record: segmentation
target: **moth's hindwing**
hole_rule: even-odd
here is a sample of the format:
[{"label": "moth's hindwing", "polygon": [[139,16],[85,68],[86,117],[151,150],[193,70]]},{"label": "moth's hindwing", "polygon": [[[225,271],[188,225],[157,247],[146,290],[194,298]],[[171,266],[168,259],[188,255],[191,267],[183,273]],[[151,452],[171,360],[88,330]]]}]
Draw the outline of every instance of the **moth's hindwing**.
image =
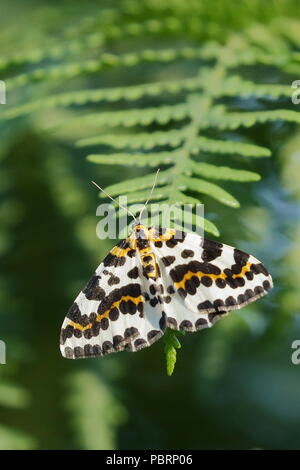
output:
[{"label": "moth's hindwing", "polygon": [[61,352],[64,357],[73,359],[100,356],[123,350],[136,351],[148,346],[158,339],[163,333],[161,318],[162,311],[159,303],[150,302],[152,283],[143,276],[143,272],[139,257],[135,250],[131,249],[127,240],[124,240],[114,247],[97,269],[95,273],[86,286],[80,293],[69,310],[62,326],[60,341]]},{"label": "moth's hindwing", "polygon": [[163,308],[166,325],[171,328],[190,331],[194,331],[211,326],[215,321],[232,310],[238,309],[265,295],[272,287],[272,279],[264,266],[256,258],[233,247],[220,243],[202,238],[195,234],[183,233],[163,243],[152,243],[152,249],[156,256],[161,275],[161,282],[164,288],[163,301]]}]

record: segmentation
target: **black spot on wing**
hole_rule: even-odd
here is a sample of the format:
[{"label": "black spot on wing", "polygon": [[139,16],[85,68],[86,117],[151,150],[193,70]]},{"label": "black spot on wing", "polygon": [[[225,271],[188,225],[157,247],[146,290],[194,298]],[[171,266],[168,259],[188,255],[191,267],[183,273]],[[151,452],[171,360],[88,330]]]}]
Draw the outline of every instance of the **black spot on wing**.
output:
[{"label": "black spot on wing", "polygon": [[150,344],[151,344],[155,341],[161,337],[162,333],[160,330],[152,330],[147,333],[147,339],[149,343]]},{"label": "black spot on wing", "polygon": [[89,281],[86,286],[82,291],[85,295],[88,300],[94,300],[101,301],[105,296],[105,292],[99,285],[100,276],[94,275]]},{"label": "black spot on wing", "polygon": [[225,279],[219,278],[217,278],[215,283],[218,288],[222,289],[226,287],[226,283]]},{"label": "black spot on wing", "polygon": [[249,254],[246,253],[236,248],[234,248],[234,254],[233,252],[234,259],[236,264],[240,266],[245,266],[247,263],[249,259]]},{"label": "black spot on wing", "polygon": [[221,256],[222,252],[223,245],[221,243],[206,239],[203,239],[202,244],[203,251],[202,254],[202,260],[205,262],[209,262],[215,259],[220,256]]},{"label": "black spot on wing", "polygon": [[136,349],[137,350],[141,349],[147,346],[147,344],[146,340],[142,339],[143,338],[139,338],[134,341],[134,345]]},{"label": "black spot on wing", "polygon": [[173,286],[171,284],[169,287],[168,285],[167,291],[170,295],[171,294],[175,293],[175,290]]},{"label": "black spot on wing", "polygon": [[115,350],[118,350],[122,348],[124,343],[124,338],[120,335],[116,335],[114,336],[113,337],[113,346]]},{"label": "black spot on wing", "polygon": [[128,313],[132,315],[136,313],[137,307],[137,305],[131,300],[126,300],[128,301],[122,300],[119,307],[121,312],[124,314],[126,314]]},{"label": "black spot on wing", "polygon": [[215,301],[214,299],[213,305],[216,309],[217,311],[218,309],[219,308],[224,306],[224,301],[221,299],[216,299]]},{"label": "black spot on wing", "polygon": [[174,235],[173,237],[166,241],[166,244],[168,248],[173,248],[177,245],[178,241],[174,238]]},{"label": "black spot on wing", "polygon": [[196,276],[192,276],[190,279],[186,280],[185,285],[185,289],[187,293],[191,295],[195,295],[200,284],[200,280]]},{"label": "black spot on wing", "polygon": [[226,283],[233,289],[235,289],[239,287],[243,287],[245,285],[245,281],[243,277],[236,277],[234,278],[230,276],[229,275],[226,279]]},{"label": "black spot on wing", "polygon": [[100,321],[100,325],[102,330],[107,330],[109,326],[109,322],[107,318],[102,318]]},{"label": "black spot on wing", "polygon": [[225,303],[226,306],[233,306],[237,304],[237,303],[234,297],[232,296],[230,296],[226,298]]},{"label": "black spot on wing", "polygon": [[180,296],[181,296],[184,300],[187,295],[187,291],[183,288],[179,288],[178,291],[177,291]]},{"label": "black spot on wing", "polygon": [[195,326],[196,330],[199,330],[204,328],[208,326],[208,323],[206,319],[202,318],[198,319],[195,323]]},{"label": "black spot on wing", "polygon": [[265,267],[261,264],[263,263],[255,263],[257,264],[252,264],[250,269],[254,274],[255,275],[260,274],[264,274],[262,275],[268,276],[269,274]]},{"label": "black spot on wing", "polygon": [[68,318],[75,323],[78,323],[81,317],[81,313],[79,308],[76,302],[74,302],[67,313],[67,318]]},{"label": "black spot on wing", "polygon": [[263,283],[263,286],[266,291],[267,291],[271,289],[271,285],[269,281],[267,280],[266,279]]},{"label": "black spot on wing", "polygon": [[[102,356],[102,350],[100,346],[101,345],[93,345],[92,348],[92,354],[94,357],[98,356]],[[89,346],[88,344],[87,346]]]},{"label": "black spot on wing", "polygon": [[97,321],[93,323],[91,329],[92,332],[94,337],[99,335],[101,327],[100,322],[97,322]]},{"label": "black spot on wing", "polygon": [[167,326],[172,329],[178,329],[177,319],[176,321],[176,319],[172,317],[168,317],[166,321],[167,322]]},{"label": "black spot on wing", "polygon": [[188,320],[184,320],[180,323],[179,328],[180,330],[191,331],[193,330],[193,325],[191,321]]},{"label": "black spot on wing", "polygon": [[186,259],[186,258],[193,257],[194,255],[194,251],[192,250],[184,249],[181,254],[182,257]]},{"label": "black spot on wing", "polygon": [[119,312],[118,308],[114,307],[110,310],[109,315],[109,317],[111,321],[115,321],[118,320],[119,316]]},{"label": "black spot on wing", "polygon": [[213,282],[211,278],[207,276],[203,276],[201,279],[201,282],[204,286],[209,287],[211,286]]},{"label": "black spot on wing", "polygon": [[139,277],[139,272],[137,267],[135,267],[130,270],[129,270],[127,274],[129,278],[135,279]]},{"label": "black spot on wing", "polygon": [[155,241],[154,244],[156,247],[161,248],[163,245],[162,241]]},{"label": "black spot on wing", "polygon": [[126,328],[124,332],[124,337],[126,341],[130,341],[135,338],[139,335],[139,332],[137,328],[133,327],[128,327],[130,328]]},{"label": "black spot on wing", "polygon": [[127,252],[127,256],[131,257],[131,258],[135,256],[136,254],[136,250],[132,249]]},{"label": "black spot on wing", "polygon": [[263,293],[264,291],[263,287],[259,285],[255,287],[254,290],[255,295],[259,295]]},{"label": "black spot on wing", "polygon": [[89,322],[91,323],[95,321],[96,319],[97,314],[95,312],[91,312],[93,313],[90,313],[89,318]]},{"label": "black spot on wing", "polygon": [[84,330],[83,334],[85,339],[91,339],[93,335],[92,329],[90,328],[86,330]]},{"label": "black spot on wing", "polygon": [[74,333],[74,328],[70,325],[68,325],[64,328],[62,328],[60,336],[60,344],[64,344],[65,343],[67,339],[72,337]]},{"label": "black spot on wing", "polygon": [[176,260],[175,256],[165,256],[167,257],[162,257],[161,259],[162,263],[166,266],[170,266],[173,262],[174,264],[175,258]]},{"label": "black spot on wing", "polygon": [[109,341],[104,341],[104,343],[102,345],[102,351],[103,355],[104,355],[108,354],[112,352],[114,348],[112,343]]},{"label": "black spot on wing", "polygon": [[154,307],[159,303],[159,301],[157,297],[153,297],[155,298],[150,299],[150,304],[153,308]]},{"label": "black spot on wing", "polygon": [[86,327],[89,323],[89,318],[87,314],[83,314],[80,318],[78,322],[81,326]]},{"label": "black spot on wing", "polygon": [[[93,352],[93,346],[90,344],[86,344],[84,347],[84,353],[85,357],[92,357],[94,355]],[[102,354],[101,347],[100,349],[100,355]]]},{"label": "black spot on wing", "polygon": [[67,358],[72,359],[74,357],[74,353],[72,348],[68,347],[67,346],[64,350],[64,356]]},{"label": "black spot on wing", "polygon": [[78,346],[74,348],[74,357],[77,358],[83,358],[84,356],[84,349],[82,347],[78,347]]},{"label": "black spot on wing", "polygon": [[157,289],[155,285],[151,284],[149,289],[150,293],[150,294],[155,295],[157,291]]},{"label": "black spot on wing", "polygon": [[182,280],[186,273],[190,272],[193,273],[201,272],[205,274],[211,274],[218,275],[222,272],[218,267],[210,263],[202,263],[196,260],[193,260],[186,264],[177,265],[177,266],[171,269],[170,274],[171,277],[174,282],[179,282]]},{"label": "black spot on wing", "polygon": [[108,281],[108,285],[113,286],[111,285],[119,284],[120,282],[120,278],[118,276],[112,275],[111,275],[110,279]]},{"label": "black spot on wing", "polygon": [[78,338],[78,339],[82,337],[82,331],[78,329],[75,328],[74,331],[74,337]]},{"label": "black spot on wing", "polygon": [[105,267],[112,266],[116,267],[124,265],[126,261],[126,257],[125,256],[121,256],[119,257],[110,253],[108,253],[108,254],[103,261],[103,263]]},{"label": "black spot on wing", "polygon": [[199,303],[197,307],[199,311],[204,310],[212,309],[213,307],[213,305],[211,301],[207,300],[206,301]]}]

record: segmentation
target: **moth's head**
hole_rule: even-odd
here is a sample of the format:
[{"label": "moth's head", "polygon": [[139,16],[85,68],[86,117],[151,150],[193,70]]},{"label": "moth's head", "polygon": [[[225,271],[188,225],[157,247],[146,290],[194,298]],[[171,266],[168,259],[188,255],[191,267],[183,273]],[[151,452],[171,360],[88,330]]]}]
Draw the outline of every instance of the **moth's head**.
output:
[{"label": "moth's head", "polygon": [[147,227],[140,223],[138,223],[134,225],[132,229],[132,235],[137,239],[149,239],[149,230]]}]

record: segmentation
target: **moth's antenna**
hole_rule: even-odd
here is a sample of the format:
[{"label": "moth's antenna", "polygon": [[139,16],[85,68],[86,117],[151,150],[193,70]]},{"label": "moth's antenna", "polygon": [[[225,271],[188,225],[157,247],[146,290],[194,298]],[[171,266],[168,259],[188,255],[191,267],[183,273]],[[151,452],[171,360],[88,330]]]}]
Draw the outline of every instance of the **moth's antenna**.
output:
[{"label": "moth's antenna", "polygon": [[138,215],[138,220],[142,220],[141,219],[142,214],[146,207],[149,201],[150,200],[154,190],[157,180],[158,174],[160,170],[159,168],[156,173],[152,187],[149,195],[147,200],[146,201],[140,212],[139,217]]},{"label": "moth's antenna", "polygon": [[137,221],[137,220],[134,214],[126,207],[122,205],[105,191],[96,183],[94,181],[90,181],[99,189],[110,199],[114,202],[117,203],[118,206],[126,211],[132,216],[136,223]]}]

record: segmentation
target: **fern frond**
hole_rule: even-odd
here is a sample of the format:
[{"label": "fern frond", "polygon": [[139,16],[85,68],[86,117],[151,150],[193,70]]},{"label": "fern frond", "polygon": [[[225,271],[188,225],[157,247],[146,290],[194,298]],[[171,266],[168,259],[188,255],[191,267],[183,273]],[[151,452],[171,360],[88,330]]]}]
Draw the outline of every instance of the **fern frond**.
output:
[{"label": "fern frond", "polygon": [[11,79],[7,80],[7,85],[10,90],[23,86],[32,82],[54,81],[71,79],[81,75],[85,75],[94,74],[106,67],[132,67],[144,62],[167,63],[180,59],[186,60],[197,59],[201,59],[203,55],[202,49],[189,47],[174,49],[156,50],[148,49],[141,52],[132,52],[119,55],[107,53],[103,53],[100,59],[92,59],[80,62],[74,62],[66,65],[54,66],[50,68],[40,68],[30,72],[21,74]]},{"label": "fern frond", "polygon": [[[171,121],[179,121],[183,120],[189,116],[189,109],[187,109],[185,103],[181,103],[173,106],[170,105],[144,108],[145,109],[134,109],[118,111],[114,111],[84,115],[74,119],[86,125],[95,127],[104,126],[110,127],[123,126],[128,128],[139,125],[140,126],[147,126],[152,123],[165,124],[169,123]],[[71,124],[67,122],[66,125]]]},{"label": "fern frond", "polygon": [[179,335],[183,335],[183,332],[176,332],[170,329],[169,329],[165,332],[164,337],[165,348],[164,348],[166,359],[166,363],[167,375],[170,376],[173,374],[175,367],[177,359],[177,349],[181,349],[181,345],[178,338]]},{"label": "fern frond", "polygon": [[[117,183],[106,187],[106,192],[113,196],[119,195],[136,191],[144,189],[150,189],[153,184],[153,174],[143,176],[143,178],[139,177],[130,179],[130,184],[128,184],[128,181]],[[157,186],[163,185],[167,185],[172,181],[172,176],[169,171],[160,171],[157,177]],[[104,197],[103,195],[100,197]]]},{"label": "fern frond", "polygon": [[206,194],[222,203],[231,207],[239,207],[239,202],[229,193],[217,185],[201,179],[192,178],[190,177],[182,176],[179,181],[186,185],[184,187],[201,194]]},{"label": "fern frond", "polygon": [[69,93],[59,94],[44,98],[12,108],[2,114],[2,118],[10,119],[34,112],[40,109],[46,109],[60,107],[67,107],[73,105],[81,106],[90,103],[95,103],[103,101],[108,102],[114,102],[123,99],[129,101],[134,101],[147,96],[151,97],[158,96],[165,93],[174,94],[184,91],[193,91],[199,89],[200,83],[199,78],[187,78],[177,81],[159,82],[135,86],[123,87],[106,88],[95,90],[74,91]]},{"label": "fern frond", "polygon": [[197,162],[191,161],[189,165],[189,169],[191,170],[194,175],[198,175],[210,179],[216,179],[236,181],[245,182],[256,181],[260,181],[260,175],[257,173],[251,171],[239,170],[232,168],[223,166],[219,166],[201,162]]},{"label": "fern frond", "polygon": [[119,164],[127,166],[132,166],[143,167],[147,166],[152,167],[157,167],[158,165],[169,164],[173,162],[178,159],[180,155],[176,150],[172,152],[165,152],[142,154],[136,153],[132,154],[126,153],[110,154],[106,154],[90,155],[86,158],[91,162],[105,164]]},{"label": "fern frond", "polygon": [[193,147],[191,151],[193,154],[197,154],[199,150],[206,152],[227,154],[225,153],[237,154],[242,156],[253,157],[266,157],[271,156],[271,151],[267,148],[242,142],[233,141],[225,140],[209,139],[205,137],[197,137],[194,142]]},{"label": "fern frond", "polygon": [[222,115],[224,116],[218,121],[214,115],[210,120],[205,123],[205,127],[213,126],[219,129],[236,129],[239,127],[251,127],[254,125],[263,123],[267,122],[271,122],[280,120],[288,122],[300,123],[300,113],[296,111],[285,109],[276,109],[278,110],[264,111],[240,112],[233,112]]},{"label": "fern frond", "polygon": [[219,96],[238,97],[247,98],[245,97],[270,98],[278,98],[283,97],[290,98],[291,94],[291,89],[290,85],[272,84],[273,83],[260,84],[254,83],[256,82],[247,81],[238,76],[233,76],[226,80],[223,85],[219,93],[218,92]]},{"label": "fern frond", "polygon": [[[260,25],[252,25],[242,33],[231,34],[225,42],[209,41],[199,45],[199,25],[203,25],[203,20],[196,14],[191,16],[190,8],[182,8],[173,2],[174,12],[182,11],[183,17],[177,17],[167,5],[165,14],[158,18],[145,15],[154,8],[132,0],[132,9],[125,1],[120,9],[106,9],[102,18],[99,14],[83,19],[79,26],[83,32],[80,43],[71,27],[64,37],[69,39],[47,48],[28,52],[0,62],[0,68],[17,65],[17,72],[6,81],[8,90],[35,83],[38,99],[21,103],[16,92],[16,101],[1,113],[1,119],[13,119],[30,113],[45,111],[54,108],[70,108],[70,119],[59,125],[59,131],[63,133],[67,127],[79,129],[77,144],[78,148],[101,145],[108,148],[92,151],[88,158],[90,162],[105,165],[118,165],[146,168],[146,175],[109,186],[105,189],[114,196],[128,194],[130,204],[143,201],[154,179],[149,169],[162,167],[152,199],[174,204],[197,204],[202,194],[234,208],[239,207],[238,199],[218,185],[218,181],[254,182],[260,179],[259,173],[217,163],[206,160],[219,155],[242,157],[270,157],[271,153],[269,149],[255,143],[245,142],[245,137],[239,130],[234,137],[227,137],[222,131],[256,126],[280,120],[287,122],[300,123],[300,113],[282,104],[291,94],[290,86],[285,83],[273,83],[270,69],[275,69],[279,76],[289,68],[299,66],[298,60],[300,43],[296,36],[294,23],[290,32],[284,32],[284,22],[267,30]],[[119,68],[121,80],[109,88],[97,86],[90,90],[89,85],[78,90],[71,87],[63,93],[51,92],[58,83],[71,81],[78,76],[84,85],[86,79],[98,79],[100,70]],[[265,67],[266,83],[258,83],[245,78],[249,66],[258,66]],[[181,36],[175,46],[166,49],[155,43],[156,38],[165,35],[169,38],[174,34]],[[147,83],[132,84],[132,68],[142,64]],[[138,48],[138,38],[151,35],[151,48]],[[217,234],[217,228],[207,220],[204,225],[209,232]],[[126,48],[125,39],[130,37],[136,47]],[[47,95],[37,92],[44,82],[47,86]],[[192,11],[199,12],[199,6],[194,1]],[[109,50],[112,41],[121,47]],[[58,63],[67,54],[69,63]],[[130,17],[125,23],[121,21],[124,14]],[[246,111],[237,111],[237,102]],[[94,111],[85,111],[91,103]],[[105,103],[105,109],[100,108],[100,103]],[[274,33],[276,26],[281,33]],[[47,67],[42,63],[48,59]],[[54,120],[54,131],[58,127]],[[205,162],[201,161],[205,153]],[[98,53],[95,58],[95,47]],[[34,67],[26,68],[26,64]]]},{"label": "fern frond", "polygon": [[149,150],[157,146],[163,146],[167,145],[172,147],[176,147],[184,140],[185,128],[167,131],[161,131],[145,133],[140,132],[133,135],[131,134],[102,134],[97,136],[81,139],[76,143],[78,147],[93,146],[98,144],[103,145],[108,145],[118,149],[123,148],[128,148],[134,150],[138,149]]},{"label": "fern frond", "polygon": [[102,33],[95,33],[86,36],[83,40],[74,39],[67,42],[63,42],[63,44],[57,44],[48,48],[40,48],[31,50],[26,53],[19,53],[10,57],[0,59],[0,72],[10,67],[25,65],[33,65],[45,60],[57,60],[69,55],[77,54],[89,48],[97,48],[104,44],[104,37]]}]

